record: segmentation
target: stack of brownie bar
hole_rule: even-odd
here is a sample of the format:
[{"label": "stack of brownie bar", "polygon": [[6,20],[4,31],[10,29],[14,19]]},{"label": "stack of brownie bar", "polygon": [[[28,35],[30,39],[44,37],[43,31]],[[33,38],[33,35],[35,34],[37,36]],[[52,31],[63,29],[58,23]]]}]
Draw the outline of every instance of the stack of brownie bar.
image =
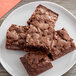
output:
[{"label": "stack of brownie bar", "polygon": [[63,28],[60,30],[55,31],[55,24],[57,20],[59,15],[51,10],[42,5],[38,5],[36,9],[30,18],[27,22],[28,25],[26,26],[18,26],[14,24],[12,24],[10,28],[7,30],[6,41],[6,48],[8,49],[19,50],[23,50],[29,53],[27,53],[27,54],[20,58],[20,59],[22,63],[26,69],[29,75],[30,76],[36,76],[49,69],[52,68],[51,60],[54,60],[61,57],[66,54],[76,49],[75,45],[72,38],[70,38],[70,37],[66,30]]}]

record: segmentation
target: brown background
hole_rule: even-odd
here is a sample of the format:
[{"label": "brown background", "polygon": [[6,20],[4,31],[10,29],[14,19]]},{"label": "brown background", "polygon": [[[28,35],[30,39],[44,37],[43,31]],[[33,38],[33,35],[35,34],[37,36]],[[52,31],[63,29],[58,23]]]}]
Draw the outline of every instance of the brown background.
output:
[{"label": "brown background", "polygon": [[[67,9],[71,12],[76,16],[76,0],[46,0],[49,1],[54,2],[60,5],[61,5]],[[15,6],[17,7],[15,7],[2,18],[0,20],[0,26],[2,23],[5,19],[13,10],[22,5],[33,1],[40,1],[38,0],[23,0],[17,5]],[[71,68],[68,72],[63,75],[64,76],[76,76],[76,65],[74,65],[73,68]],[[10,75],[6,72],[6,71],[1,65],[0,63],[0,76],[12,76]]]}]

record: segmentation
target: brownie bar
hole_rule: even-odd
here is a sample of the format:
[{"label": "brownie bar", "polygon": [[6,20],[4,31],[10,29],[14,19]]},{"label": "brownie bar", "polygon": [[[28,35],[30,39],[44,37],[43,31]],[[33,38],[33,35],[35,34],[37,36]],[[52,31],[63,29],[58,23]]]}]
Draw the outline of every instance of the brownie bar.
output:
[{"label": "brownie bar", "polygon": [[31,24],[36,26],[41,25],[49,25],[53,27],[56,25],[54,25],[58,18],[58,14],[51,10],[40,4],[41,5],[38,5],[36,9],[29,20],[26,22],[30,25]]},{"label": "brownie bar", "polygon": [[36,49],[40,50],[40,48],[42,52],[43,51],[47,53],[48,55],[49,51],[48,48],[50,48],[52,43],[53,37],[53,33],[55,32],[54,28],[48,25],[49,26],[46,25],[42,26],[44,25],[40,25],[36,27],[37,26],[31,25],[30,26],[27,32],[26,41],[26,47],[32,49]]},{"label": "brownie bar", "polygon": [[29,26],[17,26],[14,24],[12,24],[10,28],[7,30],[6,41],[6,48],[9,49],[19,50],[23,50],[24,49],[24,45],[26,37],[26,31],[28,30]]},{"label": "brownie bar", "polygon": [[29,76],[36,76],[51,68],[52,68],[52,65],[49,58],[47,58],[49,57],[41,53],[35,52],[37,53],[33,52],[30,52],[32,53],[29,53],[25,55],[23,55],[25,56],[20,58],[20,59],[26,70],[28,72]]},{"label": "brownie bar", "polygon": [[63,27],[61,30],[56,31],[54,35],[54,39],[52,43],[52,49],[50,51],[52,59],[54,60],[72,51],[76,49],[75,45],[72,38],[70,38],[69,34],[67,32]]}]

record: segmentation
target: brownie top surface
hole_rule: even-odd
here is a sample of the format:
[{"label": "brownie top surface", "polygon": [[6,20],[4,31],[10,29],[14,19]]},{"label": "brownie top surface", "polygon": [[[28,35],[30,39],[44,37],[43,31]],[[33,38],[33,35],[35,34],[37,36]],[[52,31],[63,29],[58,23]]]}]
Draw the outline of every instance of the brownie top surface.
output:
[{"label": "brownie top surface", "polygon": [[54,12],[42,5],[41,5],[37,6],[37,7],[35,11],[32,15],[30,19],[28,20],[28,24],[39,25],[41,24],[46,25],[44,24],[49,25],[54,27],[54,23],[55,23],[58,17],[58,14]]},{"label": "brownie top surface", "polygon": [[12,24],[10,28],[7,30],[6,41],[6,48],[13,49],[20,49],[24,48],[25,45],[24,45],[26,37],[26,33],[27,35],[26,31],[28,30],[29,26],[18,26],[14,24]]},{"label": "brownie top surface", "polygon": [[15,40],[19,40],[17,39],[21,38],[25,37],[26,34],[25,34],[28,29],[28,26],[18,26],[14,24],[13,23],[9,29],[8,28],[7,34],[7,38],[14,39]]},{"label": "brownie top surface", "polygon": [[[44,15],[44,13],[48,14],[49,15],[50,14],[59,16],[57,15],[59,14],[55,12],[48,8],[43,5],[39,4],[36,9],[37,10],[42,11],[39,13],[43,13]],[[47,12],[48,12],[49,13],[47,13]]]},{"label": "brownie top surface", "polygon": [[63,52],[65,52],[65,50],[66,50],[73,47],[74,49],[75,47],[75,46],[73,42],[72,38],[70,38],[69,34],[67,32],[63,27],[61,30],[56,31],[54,35],[54,39],[52,43],[52,49],[54,54],[57,55]]},{"label": "brownie top surface", "polygon": [[9,29],[8,29],[7,33],[8,39],[9,37],[13,39],[17,39],[21,37],[24,37],[25,34],[28,29],[28,26],[18,26],[14,24],[13,23]]},{"label": "brownie top surface", "polygon": [[26,54],[24,57],[28,64],[31,65],[32,68],[36,68],[47,64],[50,63],[51,63],[49,58],[47,58],[49,57],[41,53],[36,52],[35,54],[35,52],[31,52],[31,53]]},{"label": "brownie top surface", "polygon": [[48,25],[47,27],[47,25],[43,26],[43,25],[36,26],[30,25],[30,27],[28,31],[26,32],[28,33],[26,37],[26,46],[31,46],[38,47],[36,46],[41,47],[43,47],[48,49],[51,45],[53,37],[54,29],[53,27],[52,29],[52,27]]}]

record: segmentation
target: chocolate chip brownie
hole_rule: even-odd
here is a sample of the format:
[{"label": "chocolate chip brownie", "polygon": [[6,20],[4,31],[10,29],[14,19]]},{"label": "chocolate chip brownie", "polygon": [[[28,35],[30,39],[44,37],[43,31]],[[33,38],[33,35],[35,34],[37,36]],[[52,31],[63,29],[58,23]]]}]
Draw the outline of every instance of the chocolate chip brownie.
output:
[{"label": "chocolate chip brownie", "polygon": [[6,48],[9,49],[19,50],[23,50],[24,49],[24,45],[26,37],[26,31],[28,30],[29,26],[17,26],[14,24],[12,24],[10,28],[7,30],[6,41]]},{"label": "chocolate chip brownie", "polygon": [[54,60],[72,51],[76,49],[75,45],[72,38],[71,38],[67,32],[63,27],[61,30],[56,31],[54,35],[54,39],[52,43],[52,49],[50,51],[51,58]]},{"label": "chocolate chip brownie", "polygon": [[54,28],[48,25],[43,25],[45,26],[41,25],[37,26],[37,27],[33,25],[30,25],[30,26],[27,32],[26,41],[26,47],[32,49],[38,49],[39,51],[39,49],[44,52],[49,53],[48,47],[49,48],[51,48],[51,46],[53,38],[53,33],[55,32]]},{"label": "chocolate chip brownie", "polygon": [[47,70],[52,68],[52,65],[50,59],[48,58],[49,57],[41,53],[36,52],[32,52],[30,53],[29,53],[25,55],[23,55],[25,56],[20,58],[20,59],[25,68],[29,75],[30,76],[36,76],[42,73]]},{"label": "chocolate chip brownie", "polygon": [[58,14],[44,6],[40,4],[41,5],[38,5],[36,9],[30,18],[27,22],[30,26],[30,24],[37,26],[40,25],[45,25],[43,26],[48,25],[49,25],[53,27],[56,25],[54,25],[58,18]]}]

